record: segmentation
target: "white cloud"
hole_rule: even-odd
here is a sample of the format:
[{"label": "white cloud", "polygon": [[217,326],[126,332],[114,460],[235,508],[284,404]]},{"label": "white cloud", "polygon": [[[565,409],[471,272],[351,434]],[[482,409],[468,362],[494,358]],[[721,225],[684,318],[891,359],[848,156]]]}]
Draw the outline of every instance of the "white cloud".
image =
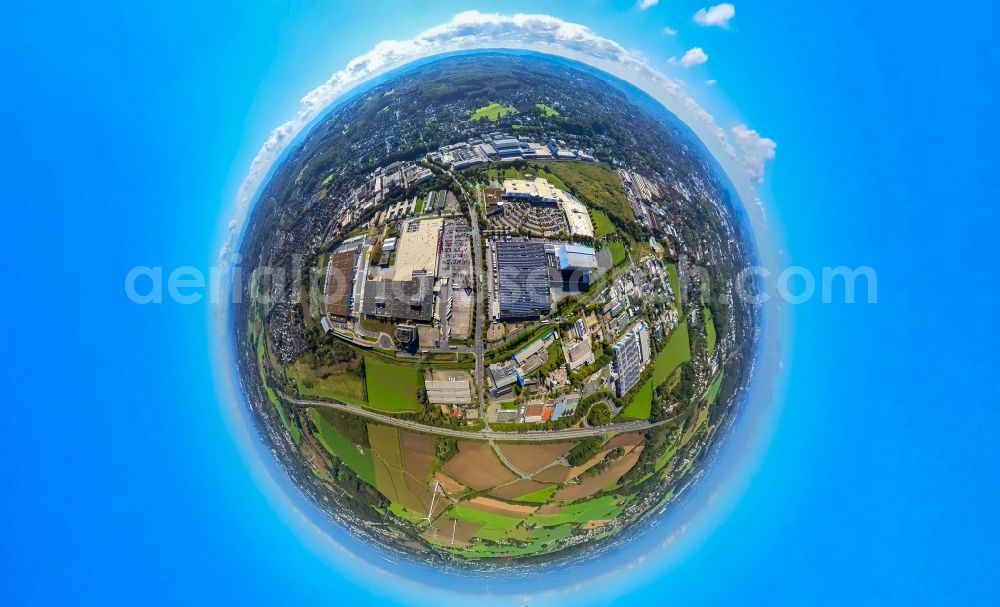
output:
[{"label": "white cloud", "polygon": [[713,86],[717,84],[717,80],[713,79],[710,79],[705,82],[710,86]]},{"label": "white cloud", "polygon": [[658,4],[660,0],[639,0],[638,7],[641,10],[646,10]]},{"label": "white cloud", "polygon": [[737,124],[730,129],[735,138],[737,146],[742,154],[742,160],[750,176],[758,182],[762,182],[764,178],[764,166],[766,162],[775,158],[777,144],[774,140],[761,136],[756,130],[750,129],[744,124]]},{"label": "white cloud", "polygon": [[663,29],[663,33],[669,36],[676,36],[678,32],[677,30],[669,26],[665,26]]},{"label": "white cloud", "polygon": [[[321,85],[303,97],[296,116],[273,130],[253,160],[248,174],[238,190],[235,222],[242,226],[251,202],[281,154],[304,129],[343,94],[362,83],[419,59],[451,52],[489,48],[522,49],[551,54],[586,63],[640,87],[689,124],[726,167],[728,157],[736,160],[736,153],[725,132],[708,112],[684,92],[683,83],[652,68],[644,56],[596,33],[584,26],[546,15],[534,14],[504,15],[469,11],[458,14],[447,23],[429,29],[408,40],[386,40],[351,61]],[[708,59],[701,48],[689,50],[680,61],[685,67]],[[222,262],[233,249],[232,242],[239,235],[233,232],[227,239],[220,256]]]},{"label": "white cloud", "polygon": [[697,65],[705,64],[708,60],[708,56],[701,47],[694,47],[685,53],[680,60],[680,64],[687,68]]},{"label": "white cloud", "polygon": [[697,11],[692,20],[699,25],[706,27],[715,26],[724,28],[728,28],[729,22],[735,15],[735,6],[730,3],[723,3],[711,7],[707,9],[703,8]]}]

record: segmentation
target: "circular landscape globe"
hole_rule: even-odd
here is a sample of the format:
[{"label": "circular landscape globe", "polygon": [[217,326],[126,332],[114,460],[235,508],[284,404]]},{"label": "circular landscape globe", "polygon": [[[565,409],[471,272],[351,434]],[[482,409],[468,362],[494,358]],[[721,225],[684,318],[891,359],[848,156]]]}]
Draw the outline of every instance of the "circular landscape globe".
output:
[{"label": "circular landscape globe", "polygon": [[524,560],[580,559],[662,512],[696,474],[734,416],[750,375],[757,330],[755,308],[736,297],[738,272],[756,258],[742,204],[720,167],[694,134],[664,107],[631,85],[582,64],[537,54],[484,52],[443,58],[402,70],[343,100],[302,136],[272,173],[250,215],[240,250],[244,269],[235,275],[232,334],[242,389],[259,433],[290,480],[334,522],[383,550],[443,566],[514,567]]}]

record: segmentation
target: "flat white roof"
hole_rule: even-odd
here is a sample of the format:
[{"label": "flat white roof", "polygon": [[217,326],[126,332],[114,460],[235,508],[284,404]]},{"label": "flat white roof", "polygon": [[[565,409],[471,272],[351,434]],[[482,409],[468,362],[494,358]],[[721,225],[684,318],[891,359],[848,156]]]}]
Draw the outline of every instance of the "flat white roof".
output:
[{"label": "flat white roof", "polygon": [[566,192],[561,192],[560,203],[562,207],[568,223],[571,235],[575,236],[594,237],[594,228],[588,212],[586,206],[572,195]]},{"label": "flat white roof", "polygon": [[508,179],[503,182],[505,196],[521,198],[532,198],[555,202],[559,199],[559,190],[550,184],[546,179],[538,177],[533,181],[518,179]]},{"label": "flat white roof", "polygon": [[395,271],[393,279],[397,281],[408,281],[412,279],[414,272],[422,272],[429,276],[435,276],[437,271],[438,243],[438,237],[445,221],[441,218],[425,220],[411,220],[403,225],[397,243],[397,251]]}]

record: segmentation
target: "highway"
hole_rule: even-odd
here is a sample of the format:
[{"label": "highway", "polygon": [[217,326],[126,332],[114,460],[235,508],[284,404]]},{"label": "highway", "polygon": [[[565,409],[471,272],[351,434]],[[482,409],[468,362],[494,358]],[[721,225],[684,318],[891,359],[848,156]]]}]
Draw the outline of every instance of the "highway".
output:
[{"label": "highway", "polygon": [[490,430],[475,431],[433,426],[376,412],[353,405],[326,401],[292,398],[278,392],[283,400],[298,406],[328,408],[356,415],[382,423],[417,432],[473,440],[517,442],[559,441],[584,438],[611,432],[624,432],[645,430],[666,423],[669,419],[654,423],[642,420],[595,427],[562,429],[556,430],[539,430],[523,432],[505,432]]}]

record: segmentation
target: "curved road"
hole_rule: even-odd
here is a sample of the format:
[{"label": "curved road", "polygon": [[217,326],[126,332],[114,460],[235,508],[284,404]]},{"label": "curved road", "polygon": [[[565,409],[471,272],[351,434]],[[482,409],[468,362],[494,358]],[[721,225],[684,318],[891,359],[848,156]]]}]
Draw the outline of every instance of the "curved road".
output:
[{"label": "curved road", "polygon": [[383,423],[418,432],[472,440],[525,442],[554,441],[583,438],[613,432],[624,432],[645,430],[666,423],[669,419],[653,423],[646,421],[627,422],[596,427],[530,431],[524,432],[505,432],[490,430],[474,431],[432,426],[368,410],[358,406],[326,401],[292,398],[278,392],[284,400],[299,406],[330,408],[357,415]]}]

